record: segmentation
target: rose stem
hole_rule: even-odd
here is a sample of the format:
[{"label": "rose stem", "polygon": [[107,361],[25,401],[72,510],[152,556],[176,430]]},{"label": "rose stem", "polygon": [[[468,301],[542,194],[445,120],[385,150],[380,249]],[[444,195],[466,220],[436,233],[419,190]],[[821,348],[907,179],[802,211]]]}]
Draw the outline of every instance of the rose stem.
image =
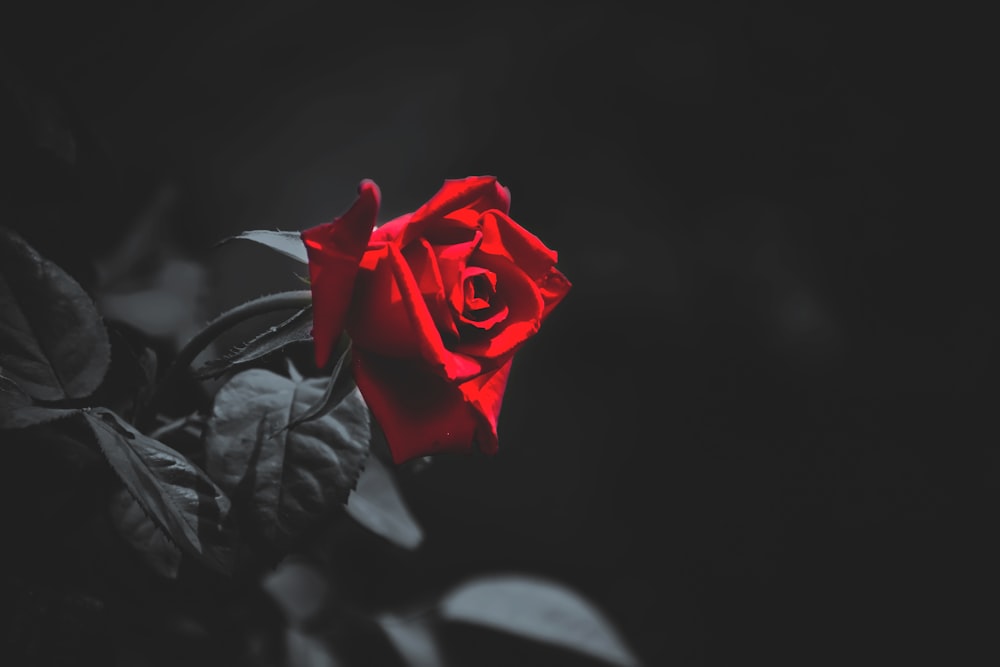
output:
[{"label": "rose stem", "polygon": [[252,317],[276,311],[297,308],[304,308],[312,303],[311,290],[298,290],[265,295],[238,305],[224,312],[211,321],[180,350],[160,381],[155,385],[147,400],[136,412],[135,425],[142,430],[153,416],[151,410],[160,396],[173,385],[177,378],[213,340],[226,330]]}]

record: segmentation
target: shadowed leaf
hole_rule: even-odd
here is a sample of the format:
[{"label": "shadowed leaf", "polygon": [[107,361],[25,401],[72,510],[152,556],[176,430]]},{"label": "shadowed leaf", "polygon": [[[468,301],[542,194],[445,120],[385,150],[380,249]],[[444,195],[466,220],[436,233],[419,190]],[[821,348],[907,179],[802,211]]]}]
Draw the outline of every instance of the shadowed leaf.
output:
[{"label": "shadowed leaf", "polygon": [[9,379],[0,375],[0,430],[8,430],[25,428],[31,426],[48,423],[70,416],[78,411],[72,409],[65,409],[34,405],[30,396],[23,392],[18,385]]},{"label": "shadowed leaf", "polygon": [[0,374],[0,428],[9,427],[8,421],[12,412],[31,405],[32,400],[16,383]]},{"label": "shadowed leaf", "polygon": [[158,575],[174,580],[178,574],[183,553],[146,514],[127,489],[122,489],[113,495],[110,505],[110,513],[112,522],[123,538],[140,554],[142,558]]},{"label": "shadowed leaf", "polygon": [[91,298],[76,281],[57,265],[42,257],[15,232],[0,226],[0,370],[33,398],[51,401],[86,397],[97,390],[110,364],[110,346],[106,329]]},{"label": "shadowed leaf", "polygon": [[70,409],[52,408],[44,406],[26,405],[9,410],[4,406],[0,406],[0,430],[8,430],[19,429],[52,422],[68,417],[78,412],[76,409]]},{"label": "shadowed leaf", "polygon": [[241,513],[246,513],[257,530],[268,540],[283,547],[310,525],[342,505],[356,484],[368,453],[371,434],[368,408],[356,388],[329,413],[290,429],[284,427],[323,397],[325,379],[312,378],[297,382],[263,369],[250,369],[237,374],[218,391],[206,431],[206,469],[219,485],[239,500]]},{"label": "shadowed leaf", "polygon": [[214,378],[233,370],[239,370],[258,360],[280,350],[290,344],[312,340],[312,307],[308,306],[283,322],[272,327],[221,358],[207,362],[195,371],[196,376],[203,379]]},{"label": "shadowed leaf", "polygon": [[346,362],[350,355],[350,342],[348,342],[347,347],[338,359],[329,378],[325,380],[325,390],[321,397],[307,409],[290,421],[285,428],[290,429],[295,427],[302,423],[310,421],[330,411],[349,395],[356,387],[352,377],[348,374],[341,374]]},{"label": "shadowed leaf", "polygon": [[215,570],[227,573],[231,571],[232,559],[231,541],[226,533],[225,519],[230,509],[230,500],[201,470],[181,454],[162,443],[137,431],[109,410],[98,408],[83,411],[88,425],[94,434],[101,450],[132,496],[144,511],[167,536],[184,551]]},{"label": "shadowed leaf", "polygon": [[439,613],[444,620],[475,625],[564,648],[622,667],[635,667],[640,664],[608,618],[592,603],[580,594],[559,583],[539,577],[513,574],[499,574],[476,578],[456,587],[442,598]]},{"label": "shadowed leaf", "polygon": [[156,378],[157,362],[156,352],[148,344],[144,334],[124,323],[111,320],[106,320],[111,346],[111,363],[103,382],[96,392],[88,400],[89,405],[98,405],[108,408],[126,419],[131,420],[136,405],[143,403],[151,390]]}]

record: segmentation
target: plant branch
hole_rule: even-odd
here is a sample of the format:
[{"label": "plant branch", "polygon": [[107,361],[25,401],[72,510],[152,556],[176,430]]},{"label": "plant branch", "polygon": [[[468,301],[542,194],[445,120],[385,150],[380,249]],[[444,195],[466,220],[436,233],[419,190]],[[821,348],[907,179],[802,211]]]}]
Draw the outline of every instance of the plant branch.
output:
[{"label": "plant branch", "polygon": [[201,352],[223,332],[244,321],[257,316],[281,310],[299,309],[312,304],[311,290],[300,290],[283,292],[262,296],[236,306],[213,319],[181,349],[164,375],[154,387],[146,401],[136,413],[135,424],[140,430],[144,430],[155,413],[154,409],[158,399],[174,385],[180,375],[187,370]]},{"label": "plant branch", "polygon": [[191,418],[191,415],[185,415],[176,419],[168,421],[160,426],[151,431],[148,435],[154,439],[159,439],[164,435],[184,427],[188,424]]}]

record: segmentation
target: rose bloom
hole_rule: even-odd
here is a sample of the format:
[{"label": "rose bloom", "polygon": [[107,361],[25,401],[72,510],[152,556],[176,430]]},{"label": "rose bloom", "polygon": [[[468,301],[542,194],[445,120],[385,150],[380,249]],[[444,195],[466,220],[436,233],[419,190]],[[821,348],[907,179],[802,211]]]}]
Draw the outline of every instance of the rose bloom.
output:
[{"label": "rose bloom", "polygon": [[341,331],[345,328],[352,342],[351,363],[355,381],[385,435],[395,463],[440,452],[498,451],[497,422],[513,356],[569,291],[570,281],[555,267],[558,255],[509,217],[510,193],[492,175],[445,181],[441,189],[421,207],[375,228],[381,193],[373,181],[362,181],[357,200],[342,217],[306,230],[301,235],[307,249],[314,308],[313,332],[317,366],[325,367]]}]

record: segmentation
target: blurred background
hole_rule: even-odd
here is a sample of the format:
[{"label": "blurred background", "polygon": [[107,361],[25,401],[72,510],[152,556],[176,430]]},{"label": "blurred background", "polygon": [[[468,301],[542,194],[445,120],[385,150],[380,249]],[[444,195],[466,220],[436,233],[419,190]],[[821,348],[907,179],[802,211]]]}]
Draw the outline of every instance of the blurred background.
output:
[{"label": "blurred background", "polygon": [[211,245],[247,229],[301,230],[344,212],[362,178],[373,178],[383,189],[383,220],[420,206],[448,178],[491,173],[512,190],[512,216],[556,251],[574,290],[516,360],[500,422],[501,453],[493,459],[442,459],[408,481],[405,491],[429,538],[418,555],[387,564],[375,601],[400,586],[433,588],[474,572],[502,569],[546,573],[580,589],[604,608],[647,665],[729,665],[755,658],[774,664],[881,664],[976,655],[996,619],[972,609],[994,607],[999,457],[988,421],[987,369],[996,361],[995,299],[988,279],[993,247],[974,240],[967,227],[989,222],[971,205],[987,174],[959,171],[986,150],[972,122],[985,113],[974,69],[984,54],[972,20],[835,3],[713,2],[677,6],[494,4],[327,3],[293,0],[180,6],[148,2],[27,3],[0,18],[0,113],[3,220],[88,286],[100,286],[108,313],[145,307],[149,332],[177,342],[223,309],[259,294],[301,287],[288,260],[250,244]]}]

